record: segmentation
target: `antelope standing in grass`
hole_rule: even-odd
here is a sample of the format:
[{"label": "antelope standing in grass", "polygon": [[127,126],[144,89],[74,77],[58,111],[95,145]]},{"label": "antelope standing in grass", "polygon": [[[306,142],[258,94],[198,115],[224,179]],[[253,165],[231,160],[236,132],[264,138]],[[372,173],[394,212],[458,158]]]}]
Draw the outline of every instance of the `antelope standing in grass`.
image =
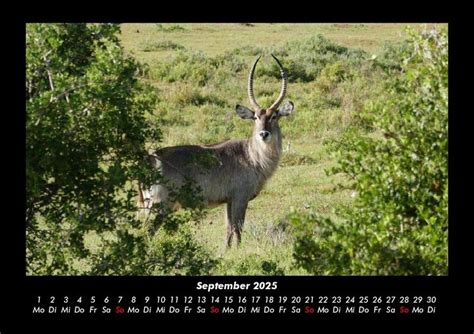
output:
[{"label": "antelope standing in grass", "polygon": [[[265,109],[259,106],[254,95],[253,84],[254,72],[260,56],[255,61],[250,71],[248,79],[248,95],[252,109],[240,105],[236,105],[236,113],[243,119],[254,120],[254,126],[252,136],[245,140],[230,140],[212,145],[192,145],[169,147],[161,149],[149,157],[154,167],[159,168],[166,184],[157,184],[148,189],[140,188],[140,196],[141,206],[149,209],[155,202],[163,202],[171,208],[180,203],[169,203],[168,199],[170,186],[176,189],[183,185],[187,180],[191,180],[200,188],[205,207],[210,207],[226,203],[226,212],[227,232],[226,241],[227,247],[231,246],[233,235],[236,234],[237,246],[241,241],[241,234],[248,202],[257,196],[278,165],[282,147],[282,137],[278,122],[281,117],[290,115],[293,111],[294,107],[292,102],[287,102],[283,107],[279,108],[285,97],[287,86],[287,75],[280,62],[273,54],[272,56],[279,66],[282,79],[281,91],[277,99],[269,108]],[[207,162],[211,156],[211,163],[199,164],[199,157],[203,157]]]}]

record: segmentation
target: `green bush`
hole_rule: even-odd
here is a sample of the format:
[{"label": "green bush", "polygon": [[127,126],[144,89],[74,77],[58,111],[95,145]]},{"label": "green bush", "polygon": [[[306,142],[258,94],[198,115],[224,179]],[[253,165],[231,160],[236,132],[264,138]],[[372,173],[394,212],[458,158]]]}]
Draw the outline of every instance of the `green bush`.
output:
[{"label": "green bush", "polygon": [[169,82],[179,82],[183,81],[188,82],[195,83],[200,86],[203,86],[210,80],[212,71],[217,68],[217,62],[213,59],[200,52],[179,51],[172,61],[158,64],[155,64],[152,73],[152,78]]},{"label": "green bush", "polygon": [[397,75],[389,75],[386,88],[387,96],[371,103],[362,116],[368,128],[351,127],[341,140],[332,143],[331,147],[337,154],[338,165],[330,171],[345,174],[354,192],[353,206],[340,210],[344,220],[336,221],[315,215],[293,215],[291,219],[296,228],[298,236],[294,245],[294,257],[297,265],[314,274],[371,275],[446,275],[447,270],[448,186],[447,149],[448,113],[448,42],[446,31],[429,30],[419,34],[410,31],[409,46],[400,58],[401,72]]},{"label": "green bush", "polygon": [[[150,250],[148,266],[149,273],[155,275],[210,275],[219,262],[205,247],[195,240],[193,233],[188,224],[179,224],[178,230],[171,232],[165,230],[160,233],[157,233],[151,245]],[[186,217],[183,221],[187,221]]]},{"label": "green bush", "polygon": [[161,24],[159,23],[155,25],[156,29],[161,32],[170,32],[181,31],[185,31],[186,29],[182,26],[178,24]]},{"label": "green bush", "polygon": [[267,276],[284,276],[284,269],[278,266],[278,260],[268,259],[264,256],[255,254],[251,254],[241,258],[237,261],[229,263],[229,261],[220,263],[221,271],[225,275],[253,275],[258,276],[262,275]]},{"label": "green bush", "polygon": [[162,50],[183,50],[186,48],[185,47],[179,44],[175,43],[171,41],[164,41],[160,42],[154,41],[146,41],[141,45],[141,50],[145,52],[150,52]]},{"label": "green bush", "polygon": [[[361,61],[367,58],[367,54],[363,51],[358,49],[350,49],[333,42],[320,35],[317,35],[305,40],[297,40],[289,42],[280,48],[276,49],[274,53],[278,58],[285,60],[285,67],[288,73],[288,77],[291,82],[307,82],[315,80],[321,73],[322,70],[328,65],[340,61],[349,63],[353,66],[360,65]],[[279,67],[273,62],[265,66],[262,66],[262,73],[276,78],[280,78]]]},{"label": "green bush", "polygon": [[402,64],[399,59],[404,56],[403,55],[414,51],[409,49],[414,45],[405,41],[401,42],[395,43],[393,42],[386,42],[383,46],[381,53],[375,57],[374,61],[374,65],[381,68],[386,71],[402,71]]},{"label": "green bush", "polygon": [[[80,262],[88,262],[89,272],[98,273],[127,272],[139,259],[144,250],[142,238],[132,232],[140,223],[134,219],[136,190],[129,181],[134,180],[149,182],[156,175],[143,161],[146,140],[158,141],[161,137],[160,131],[148,122],[146,115],[154,111],[155,97],[150,87],[139,82],[136,77],[142,67],[133,59],[125,56],[116,36],[119,31],[118,25],[100,24],[28,24],[26,31],[26,153],[27,206],[26,210],[27,248],[27,273],[32,274],[70,274],[84,272],[74,264]],[[114,235],[107,239],[100,255],[92,255],[84,245],[83,238],[90,231]],[[124,249],[129,253],[128,257],[120,257]]]}]

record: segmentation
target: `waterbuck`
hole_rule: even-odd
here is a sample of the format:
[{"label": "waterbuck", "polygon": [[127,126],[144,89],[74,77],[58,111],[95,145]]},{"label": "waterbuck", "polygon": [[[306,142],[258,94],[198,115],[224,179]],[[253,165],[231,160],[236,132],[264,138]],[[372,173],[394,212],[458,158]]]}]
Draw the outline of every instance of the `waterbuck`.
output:
[{"label": "waterbuck", "polygon": [[226,241],[227,247],[231,246],[233,236],[235,232],[238,246],[241,241],[241,234],[248,202],[257,196],[278,165],[282,147],[281,131],[278,122],[281,117],[290,115],[294,109],[293,102],[287,102],[283,107],[279,108],[285,96],[287,87],[287,75],[279,60],[272,54],[280,69],[282,80],[281,91],[276,101],[267,109],[261,108],[255,98],[253,88],[253,79],[256,66],[261,56],[256,59],[250,71],[248,79],[248,96],[253,110],[240,105],[236,105],[236,113],[243,119],[254,120],[254,126],[252,136],[245,140],[230,140],[212,145],[192,145],[168,147],[159,150],[154,154],[150,155],[150,160],[155,168],[159,168],[166,184],[157,184],[148,189],[140,188],[140,197],[141,207],[150,208],[153,203],[161,202],[171,207],[181,204],[179,200],[172,203],[169,199],[170,190],[179,188],[189,180],[193,181],[201,192],[205,207],[227,204],[226,211],[227,232]]}]

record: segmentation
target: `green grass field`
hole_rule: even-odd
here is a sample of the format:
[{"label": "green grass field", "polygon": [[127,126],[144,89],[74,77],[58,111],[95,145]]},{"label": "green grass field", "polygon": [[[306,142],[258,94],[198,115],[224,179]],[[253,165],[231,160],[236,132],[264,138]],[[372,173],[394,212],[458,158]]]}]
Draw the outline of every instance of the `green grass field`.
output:
[{"label": "green grass field", "polygon": [[[336,163],[324,143],[341,135],[347,125],[355,121],[358,112],[363,108],[365,101],[379,92],[378,72],[373,68],[371,60],[382,52],[384,43],[404,41],[406,24],[169,24],[123,24],[121,37],[125,50],[150,67],[144,78],[155,87],[159,100],[154,117],[163,131],[162,146],[219,142],[231,138],[244,138],[251,133],[252,124],[238,118],[233,109],[236,103],[248,105],[246,89],[248,69],[257,52],[261,51],[266,55],[257,69],[255,85],[257,100],[264,105],[272,102],[278,94],[280,82],[277,76],[272,75],[272,62],[269,52],[287,50],[288,56],[280,58],[284,66],[292,60],[294,65],[288,69],[290,79],[287,98],[295,103],[295,113],[290,118],[281,120],[284,150],[280,167],[257,198],[249,203],[241,247],[225,251],[224,243],[225,231],[224,206],[209,210],[201,222],[193,225],[196,238],[222,259],[215,275],[239,274],[256,275],[269,274],[256,264],[263,260],[277,263],[277,273],[288,275],[304,275],[303,270],[293,267],[291,234],[287,232],[285,217],[291,210],[313,212],[335,216],[334,209],[341,205],[351,205],[351,192],[337,185],[345,181],[339,176],[327,176],[325,170]],[[319,34],[336,44],[354,50],[360,49],[364,56],[353,64],[351,56],[328,60],[321,68],[315,70],[316,77],[292,77],[292,69],[296,70],[311,58],[311,39]],[[422,25],[411,25],[418,29]]]},{"label": "green grass field", "polygon": [[[155,24],[122,24],[122,42],[125,48],[135,54],[140,60],[151,63],[160,60],[165,60],[173,55],[175,51],[163,49],[150,52],[143,51],[145,45],[171,42],[176,45],[180,45],[185,48],[203,52],[212,57],[234,49],[250,46],[257,47],[275,47],[296,39],[305,39],[316,34],[321,34],[338,44],[353,48],[360,48],[371,53],[377,53],[384,42],[402,40],[405,36],[404,28],[408,24],[276,24],[258,23],[249,25],[230,23],[225,24],[163,24],[161,29]],[[178,29],[173,29],[173,26],[178,26]]]}]

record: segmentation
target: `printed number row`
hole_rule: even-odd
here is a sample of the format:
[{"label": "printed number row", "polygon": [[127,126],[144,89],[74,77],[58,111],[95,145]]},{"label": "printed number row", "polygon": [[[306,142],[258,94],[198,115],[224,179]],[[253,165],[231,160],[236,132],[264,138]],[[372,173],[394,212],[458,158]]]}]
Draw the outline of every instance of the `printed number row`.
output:
[{"label": "printed number row", "polygon": [[[288,303],[297,304],[301,303],[338,304],[351,304],[355,303],[364,304],[378,304],[382,303],[391,304],[395,303],[408,304],[408,303],[419,304],[424,302],[429,304],[436,303],[436,296],[416,296],[412,297],[406,296],[315,296],[224,296],[159,296],[154,297],[146,296],[142,299],[145,304],[152,303],[164,304],[165,303],[191,303],[195,302],[200,303],[204,303],[208,302],[215,303],[235,303],[248,303],[246,302],[257,303],[261,302],[268,303]],[[84,298],[81,296],[77,298],[70,298],[68,295],[58,299],[54,296],[47,297],[37,296],[37,303],[48,302],[51,304],[58,303],[77,303],[88,302],[92,304],[100,301],[95,295],[88,298]],[[135,296],[125,298],[121,295],[114,298],[107,296],[100,300],[106,304],[110,302],[122,303],[121,302],[134,304],[141,301]]]}]

